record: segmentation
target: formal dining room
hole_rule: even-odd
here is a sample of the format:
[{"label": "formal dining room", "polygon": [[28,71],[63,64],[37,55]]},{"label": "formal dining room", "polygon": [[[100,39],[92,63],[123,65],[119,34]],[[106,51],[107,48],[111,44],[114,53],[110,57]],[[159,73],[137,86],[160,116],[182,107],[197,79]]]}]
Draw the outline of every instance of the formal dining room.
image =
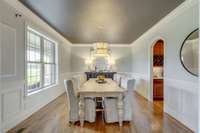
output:
[{"label": "formal dining room", "polygon": [[200,133],[200,83],[199,72],[200,68],[199,25],[200,12],[199,7],[200,0],[0,0],[0,133]]}]

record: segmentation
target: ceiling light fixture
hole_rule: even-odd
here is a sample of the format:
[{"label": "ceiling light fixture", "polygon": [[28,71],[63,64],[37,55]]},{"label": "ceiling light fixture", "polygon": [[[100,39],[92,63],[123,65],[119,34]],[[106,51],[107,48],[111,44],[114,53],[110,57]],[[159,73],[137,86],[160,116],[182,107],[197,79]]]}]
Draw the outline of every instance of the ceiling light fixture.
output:
[{"label": "ceiling light fixture", "polygon": [[96,56],[106,57],[110,55],[110,51],[111,52],[109,48],[108,43],[102,42],[98,42],[93,44],[94,45],[93,48],[93,53],[94,51],[93,55]]}]

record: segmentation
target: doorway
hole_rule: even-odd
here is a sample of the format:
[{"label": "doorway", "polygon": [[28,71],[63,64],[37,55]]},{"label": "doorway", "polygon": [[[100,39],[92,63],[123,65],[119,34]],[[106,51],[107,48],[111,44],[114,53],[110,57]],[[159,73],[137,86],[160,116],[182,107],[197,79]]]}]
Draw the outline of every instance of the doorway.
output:
[{"label": "doorway", "polygon": [[152,80],[153,96],[153,102],[159,103],[158,104],[162,107],[163,107],[164,93],[164,83],[163,85],[164,81],[162,80],[164,80],[163,76],[164,70],[164,41],[162,40],[158,40],[153,46],[152,53],[153,51],[152,57],[153,55],[152,60],[153,58],[152,67]]}]

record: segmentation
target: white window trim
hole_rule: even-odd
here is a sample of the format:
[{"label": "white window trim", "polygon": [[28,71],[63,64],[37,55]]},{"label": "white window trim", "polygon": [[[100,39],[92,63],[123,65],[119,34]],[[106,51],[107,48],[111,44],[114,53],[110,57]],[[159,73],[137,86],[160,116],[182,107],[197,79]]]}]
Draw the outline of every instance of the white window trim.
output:
[{"label": "white window trim", "polygon": [[[58,61],[58,43],[49,37],[40,32],[36,30],[31,26],[27,24],[26,23],[25,34],[25,50],[24,48],[25,54],[25,65],[24,69],[25,68],[24,72],[25,76],[25,96],[30,96],[38,93],[48,89],[51,88],[58,86],[59,77],[59,73],[58,68],[59,68]],[[35,32],[35,33],[44,38],[52,42],[53,44],[54,42],[55,48],[55,64],[56,68],[55,70],[55,74],[56,80],[55,78],[55,83],[47,86],[44,86],[39,89],[32,92],[29,92],[28,94],[27,81],[27,62],[28,64],[27,57],[27,52],[26,54],[27,46],[28,41],[27,43],[28,36],[27,38],[28,29],[29,30]],[[44,73],[45,72],[42,72],[42,76]],[[43,64],[47,64],[46,63],[42,62],[44,63]],[[43,55],[43,53],[40,54]],[[48,64],[49,64],[48,62],[47,65]],[[43,41],[42,42],[43,44]],[[40,63],[42,64],[41,62]]]}]

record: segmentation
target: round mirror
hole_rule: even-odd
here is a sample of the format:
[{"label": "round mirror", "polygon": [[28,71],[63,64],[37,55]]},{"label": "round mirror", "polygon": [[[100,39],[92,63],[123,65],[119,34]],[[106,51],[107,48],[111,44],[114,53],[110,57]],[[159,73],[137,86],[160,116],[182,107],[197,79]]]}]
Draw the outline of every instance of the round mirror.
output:
[{"label": "round mirror", "polygon": [[181,62],[184,68],[190,73],[195,76],[198,76],[198,51],[199,37],[198,33],[199,29],[196,29],[187,36],[182,45],[180,52],[180,56]]}]

